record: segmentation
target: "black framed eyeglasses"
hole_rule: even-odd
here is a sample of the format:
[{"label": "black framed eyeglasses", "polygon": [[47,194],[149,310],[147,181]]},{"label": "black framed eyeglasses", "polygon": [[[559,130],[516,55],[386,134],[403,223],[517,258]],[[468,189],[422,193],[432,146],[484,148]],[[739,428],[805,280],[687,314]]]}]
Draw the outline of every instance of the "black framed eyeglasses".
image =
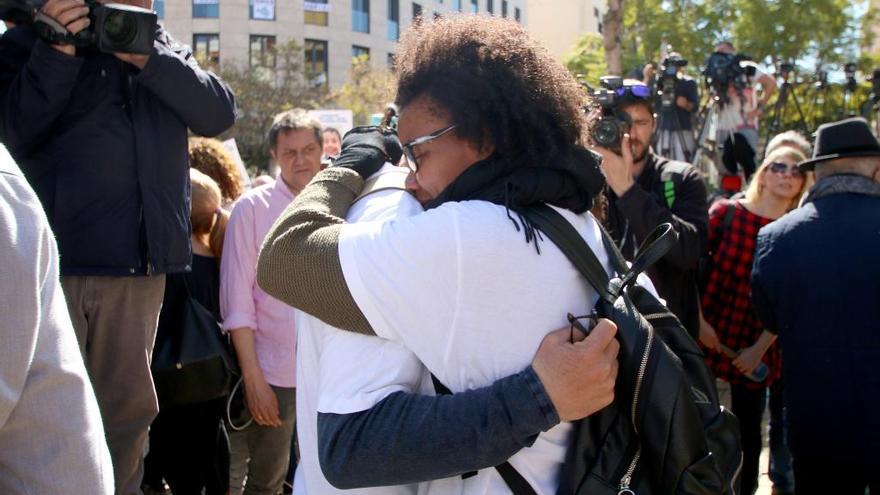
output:
[{"label": "black framed eyeglasses", "polygon": [[[576,316],[570,313],[567,314],[567,318],[570,324],[570,343],[574,343],[574,331],[576,329],[588,336],[592,330],[598,323],[599,316],[594,308],[589,315]],[[579,321],[584,319],[584,322]]]},{"label": "black framed eyeglasses", "polygon": [[768,169],[772,172],[776,174],[781,175],[788,171],[791,176],[795,178],[803,178],[804,176],[803,172],[799,168],[796,164],[789,166],[788,164],[780,162],[774,162],[768,165]]},{"label": "black framed eyeglasses", "polygon": [[430,142],[442,136],[457,127],[456,123],[433,132],[429,134],[415,139],[403,145],[402,150],[403,154],[406,158],[408,166],[414,173],[418,171],[419,166],[413,151],[414,146]]}]

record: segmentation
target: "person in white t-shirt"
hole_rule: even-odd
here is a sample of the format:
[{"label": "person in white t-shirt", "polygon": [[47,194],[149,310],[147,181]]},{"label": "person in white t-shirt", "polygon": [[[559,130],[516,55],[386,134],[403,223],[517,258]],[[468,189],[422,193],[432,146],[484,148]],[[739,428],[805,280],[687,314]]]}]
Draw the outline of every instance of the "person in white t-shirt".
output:
[{"label": "person in white t-shirt", "polygon": [[[510,464],[538,494],[555,493],[570,437],[570,421],[590,415],[611,403],[617,371],[615,325],[603,320],[585,339],[560,349],[578,356],[575,372],[590,384],[573,394],[544,379],[552,367],[532,360],[549,330],[567,325],[566,314],[585,315],[598,297],[556,246],[545,240],[516,210],[532,205],[549,204],[574,226],[608,271],[609,265],[597,222],[588,211],[605,184],[595,156],[579,144],[587,131],[581,107],[583,95],[575,79],[516,24],[493,18],[454,16],[414,27],[402,39],[397,58],[400,145],[393,132],[361,127],[346,135],[336,166],[319,173],[275,224],[263,244],[258,265],[258,282],[268,293],[336,327],[379,336],[403,345],[456,397],[483,399],[478,408],[512,407],[516,410],[491,416],[497,421],[510,423],[520,410],[505,402],[504,387],[487,399],[477,393],[508,378],[531,375],[532,396],[546,397],[539,436],[533,431],[472,429],[471,449],[445,439],[463,434],[452,427],[414,438],[410,431],[377,420],[383,412],[374,407],[365,415],[325,414],[318,417],[319,455],[324,474],[337,473],[337,452],[345,452],[348,471],[358,471],[362,458],[390,444],[406,455],[407,462],[385,466],[421,480],[425,465],[443,465],[446,478],[419,488],[440,493],[505,493],[508,489],[499,473],[489,468],[466,478],[454,477],[475,468],[467,454],[485,443],[519,442],[522,449],[508,459]],[[402,151],[412,172],[408,187],[427,208],[425,213],[391,222],[344,223],[343,217],[368,178],[387,160],[396,161]],[[371,473],[360,473],[360,480],[343,480],[344,488],[374,484]],[[493,467],[508,458],[484,458],[480,467]],[[427,413],[422,421],[427,424],[438,418]],[[370,467],[381,472],[383,458]]]},{"label": "person in white t-shirt", "polygon": [[[529,382],[525,374],[502,379],[478,392],[440,399],[433,396],[435,391],[428,371],[411,351],[396,342],[376,337],[361,335],[337,329],[299,311],[296,316],[297,340],[297,374],[301,379],[297,394],[298,433],[302,456],[294,485],[294,494],[325,495],[340,494],[365,495],[380,494],[387,495],[415,493],[418,488],[415,484],[402,485],[397,483],[438,477],[443,473],[440,463],[429,466],[429,471],[390,470],[371,484],[397,485],[342,491],[332,486],[321,470],[318,453],[318,417],[329,415],[370,416],[374,408],[385,418],[395,423],[396,432],[403,430],[402,424],[411,422],[412,437],[422,439],[432,430],[450,431],[443,421],[460,424],[470,421],[487,433],[499,408],[479,407],[483,402],[474,394],[507,396],[507,402],[520,400],[524,405],[505,407],[505,417],[515,410],[527,410],[529,401],[537,405],[538,415],[516,414],[516,428],[528,431],[531,417],[540,417],[541,400],[536,400],[531,389],[539,384]],[[409,169],[386,164],[368,183],[369,193],[364,193],[352,206],[346,218],[348,222],[384,222],[411,216],[424,211],[416,199],[402,188]],[[459,457],[472,458],[474,470],[482,466],[475,459],[499,456],[507,458],[520,449],[521,445],[498,442],[487,442],[473,449],[472,437],[446,435],[443,440],[451,444],[460,442]],[[551,351],[554,344],[564,349],[565,341],[551,339],[538,351],[537,362],[546,356],[561,367],[569,355],[558,356]],[[383,452],[372,449],[373,463],[385,465],[406,464],[407,458],[395,459],[393,451]],[[427,411],[440,408],[445,412],[433,413],[434,420],[428,425],[423,420]],[[645,274],[640,274],[640,283],[656,294],[652,284]],[[349,456],[342,454],[346,474],[353,465]],[[372,430],[378,438],[383,433],[374,417]],[[559,376],[563,380],[577,380],[577,376]],[[532,427],[534,434],[540,433],[542,426]],[[358,485],[355,479],[342,481]],[[333,477],[337,482],[348,475]],[[581,386],[593,385],[574,381]],[[473,430],[458,428],[462,433]],[[423,485],[423,494],[429,486]]]}]

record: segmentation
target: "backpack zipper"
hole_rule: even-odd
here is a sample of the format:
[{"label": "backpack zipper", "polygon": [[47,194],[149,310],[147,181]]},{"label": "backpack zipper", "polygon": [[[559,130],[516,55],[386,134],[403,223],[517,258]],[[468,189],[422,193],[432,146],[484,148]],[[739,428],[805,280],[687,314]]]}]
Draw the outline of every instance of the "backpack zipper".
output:
[{"label": "backpack zipper", "polygon": [[[635,387],[632,404],[631,420],[635,432],[638,436],[638,429],[636,425],[636,413],[641,387],[646,370],[650,354],[651,347],[654,336],[654,332],[652,327],[648,327],[648,332],[646,344],[640,364]],[[620,481],[618,495],[635,495],[635,492],[630,489],[630,484],[641,454],[641,447],[640,445],[634,457],[624,475]]]}]

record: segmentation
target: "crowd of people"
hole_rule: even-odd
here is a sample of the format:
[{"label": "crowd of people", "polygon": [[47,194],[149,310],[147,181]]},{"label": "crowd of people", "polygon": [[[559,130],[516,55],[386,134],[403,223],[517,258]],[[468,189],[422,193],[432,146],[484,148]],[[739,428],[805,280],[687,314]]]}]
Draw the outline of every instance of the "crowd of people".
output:
[{"label": "crowd of people", "polygon": [[[604,288],[592,287],[523,211],[548,204],[575,229],[609,275],[617,250],[634,263],[657,227],[670,223],[678,239],[638,280],[665,304],[704,353],[706,365],[730,392],[730,407],[738,419],[743,462],[732,478],[738,494],[756,492],[765,408],[770,407],[770,474],[775,494],[859,494],[880,492],[880,374],[871,367],[880,356],[880,266],[872,256],[880,244],[880,143],[861,118],[820,126],[814,145],[794,131],[775,136],[757,160],[757,118],[775,86],[772,77],[755,73],[765,92],[732,91],[717,125],[725,168],[748,181],[740,195],[713,198],[700,171],[689,163],[694,140],[671,145],[683,116],[692,139],[696,94],[686,82],[666,109],[679,124],[663,124],[647,81],[624,79],[615,108],[629,123],[618,150],[597,146],[589,134],[596,115],[583,111],[587,98],[571,74],[514,22],[489,17],[451,16],[411,27],[402,37],[396,56],[396,115],[378,127],[356,127],[343,137],[299,108],[278,113],[266,131],[268,151],[279,172],[264,184],[248,183],[217,136],[235,123],[234,90],[212,72],[200,68],[189,50],[160,29],[151,55],[112,54],[44,41],[31,25],[12,26],[0,39],[0,327],[0,492],[12,494],[334,494],[557,493],[562,468],[572,460],[574,423],[618,401],[621,346],[615,321],[601,318],[584,328],[573,315],[590,315]],[[42,11],[74,33],[87,27],[87,9],[81,0],[47,0]],[[208,344],[185,339],[200,324],[214,337],[213,355],[228,365],[219,370],[190,357]],[[179,381],[154,388],[154,349],[171,353]],[[191,378],[219,373],[228,380],[216,386]],[[634,463],[626,476],[649,477],[651,468]],[[715,50],[732,53],[733,45],[722,41]]]}]

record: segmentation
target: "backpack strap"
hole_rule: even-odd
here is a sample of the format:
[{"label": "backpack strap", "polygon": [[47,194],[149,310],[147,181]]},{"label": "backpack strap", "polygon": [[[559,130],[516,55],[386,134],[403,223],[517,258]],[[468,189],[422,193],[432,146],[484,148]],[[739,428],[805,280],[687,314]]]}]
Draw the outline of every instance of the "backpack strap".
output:
[{"label": "backpack strap", "polygon": [[612,304],[616,298],[615,292],[609,285],[610,279],[603,266],[574,227],[556,211],[545,205],[537,205],[517,210],[539,229],[549,237],[575,266],[599,294],[600,298]]},{"label": "backpack strap", "polygon": [[[523,476],[508,462],[504,462],[494,467],[513,494],[514,495],[537,495],[537,493]],[[436,393],[440,395],[450,395],[453,393],[431,372],[432,382]],[[466,479],[476,475],[478,471],[472,471],[461,475],[462,479]]]},{"label": "backpack strap", "polygon": [[546,205],[540,205],[523,208],[520,212],[551,239],[582,274],[603,300],[613,303],[623,288],[634,282],[639,274],[664,256],[677,241],[677,234],[669,223],[660,224],[644,241],[638,251],[638,255],[630,267],[605,229],[599,225],[603,237],[603,241],[614,269],[620,277],[620,281],[612,285],[601,263],[577,230],[558,212]]}]

